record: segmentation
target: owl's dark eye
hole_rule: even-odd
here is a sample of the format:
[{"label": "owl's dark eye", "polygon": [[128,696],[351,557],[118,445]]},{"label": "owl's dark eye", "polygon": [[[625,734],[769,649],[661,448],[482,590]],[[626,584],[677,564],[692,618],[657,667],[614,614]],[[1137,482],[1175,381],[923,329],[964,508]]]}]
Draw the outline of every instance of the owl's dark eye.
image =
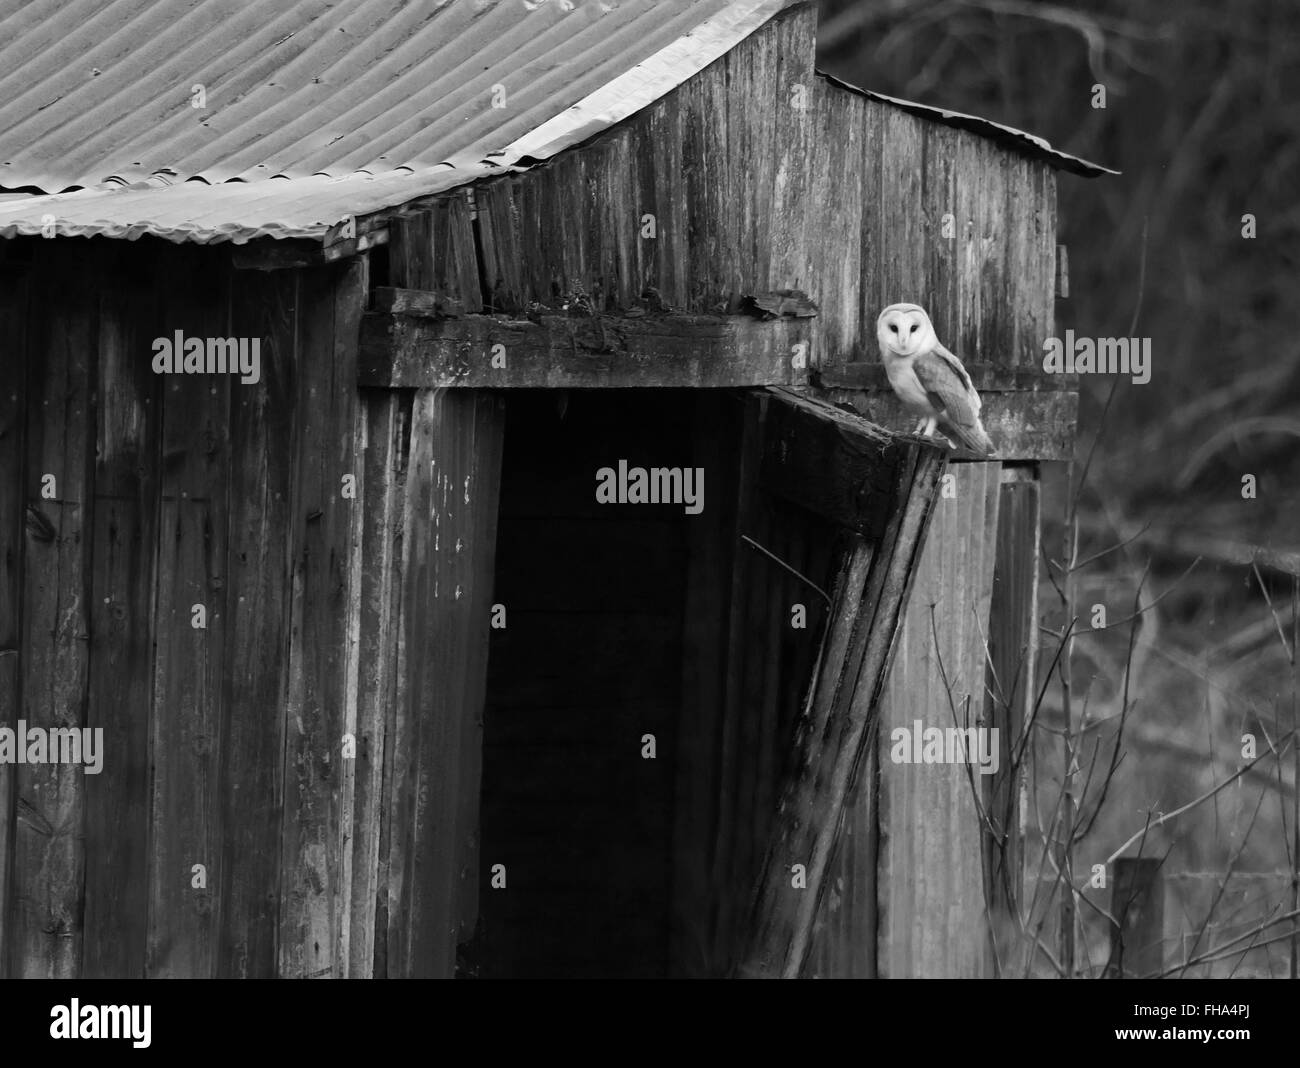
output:
[{"label": "owl's dark eye", "polygon": [[913,324],[911,328],[911,332],[915,332],[918,328],[918,324]]},{"label": "owl's dark eye", "polygon": [[897,333],[898,329],[896,325],[891,324],[890,326],[890,330],[895,333]]}]

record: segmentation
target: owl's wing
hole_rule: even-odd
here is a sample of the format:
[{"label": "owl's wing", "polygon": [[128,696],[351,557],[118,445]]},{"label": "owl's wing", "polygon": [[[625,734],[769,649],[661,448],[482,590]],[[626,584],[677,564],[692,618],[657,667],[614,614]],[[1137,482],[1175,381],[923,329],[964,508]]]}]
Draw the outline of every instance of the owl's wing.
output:
[{"label": "owl's wing", "polygon": [[980,421],[981,400],[960,360],[939,344],[931,351],[917,356],[913,363],[914,370],[931,403],[939,414],[939,421],[950,426],[967,446],[977,451],[989,452],[988,439]]}]

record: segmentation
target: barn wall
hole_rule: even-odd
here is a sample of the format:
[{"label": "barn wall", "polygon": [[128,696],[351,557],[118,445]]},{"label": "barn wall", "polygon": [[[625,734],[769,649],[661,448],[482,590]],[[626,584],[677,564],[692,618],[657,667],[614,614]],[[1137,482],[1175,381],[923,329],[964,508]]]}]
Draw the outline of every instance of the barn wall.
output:
[{"label": "barn wall", "polygon": [[[389,916],[415,948],[395,952],[397,971],[450,970],[452,950],[432,946],[444,911],[385,881],[389,869],[464,850],[471,810],[427,833],[428,814],[399,812],[382,794],[405,789],[383,765],[390,708],[435,724],[422,752],[442,746],[436,730],[457,723],[483,669],[471,648],[455,654],[456,674],[441,692],[416,672],[429,662],[428,637],[453,638],[470,625],[443,601],[420,616],[413,607],[431,600],[419,583],[474,589],[459,611],[483,611],[483,551],[425,565],[429,539],[440,529],[490,550],[496,491],[488,443],[499,434],[499,413],[433,397],[358,399],[355,337],[366,290],[366,261],[279,272],[234,271],[227,251],[145,242],[16,241],[7,246],[0,318],[4,389],[0,436],[0,724],[103,728],[103,772],[56,764],[0,765],[0,943],[5,974],[16,976],[293,976],[371,974],[378,911],[386,969]],[[228,375],[154,375],[152,339],[183,335],[260,339],[261,382],[245,385]],[[410,482],[423,496],[415,514],[404,501],[411,442],[439,459],[419,464]],[[467,476],[476,479],[472,504],[446,503]],[[357,739],[357,758],[343,756],[348,734]],[[356,476],[355,496],[345,495],[345,476]]]}]

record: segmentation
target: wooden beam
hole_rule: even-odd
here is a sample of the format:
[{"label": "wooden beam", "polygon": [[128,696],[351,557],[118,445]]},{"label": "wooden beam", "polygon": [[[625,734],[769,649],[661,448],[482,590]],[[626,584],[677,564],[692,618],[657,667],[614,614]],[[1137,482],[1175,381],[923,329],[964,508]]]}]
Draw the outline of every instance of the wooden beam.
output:
[{"label": "wooden beam", "polygon": [[[913,572],[924,540],[939,481],[946,463],[946,450],[909,442],[898,463],[896,489],[889,502],[881,502],[891,518],[878,546],[858,538],[842,568],[818,671],[796,741],[797,759],[785,780],[773,835],[757,885],[748,944],[738,974],[751,977],[799,977],[809,956],[814,923],[851,790],[875,737],[876,707],[890,663]],[[796,875],[795,866],[803,866],[802,880]]]},{"label": "wooden beam", "polygon": [[478,315],[444,321],[403,313],[371,313],[362,320],[359,383],[364,386],[411,388],[530,388],[735,387],[800,384],[805,381],[811,330],[807,319],[759,321],[743,316],[649,315],[634,317],[540,315],[533,321]]},{"label": "wooden beam", "polygon": [[[1075,392],[1078,388],[1078,374],[1048,374],[1038,369],[1014,369],[987,363],[965,363],[974,385],[981,393],[1010,391]],[[884,391],[891,390],[884,365],[876,360],[825,366],[817,374],[818,382],[822,387]]]},{"label": "wooden beam", "polygon": [[[983,393],[982,420],[995,446],[995,458],[1005,462],[1073,459],[1079,393],[1065,390],[1034,390],[1030,391],[989,391]],[[816,391],[816,396],[827,401],[849,405],[872,423],[895,434],[907,434],[915,428],[917,418],[908,412],[891,390],[828,389]]]},{"label": "wooden beam", "polygon": [[779,403],[772,405],[764,445],[762,476],[765,487],[776,495],[860,533],[872,542],[879,540],[888,517],[880,502],[892,494],[904,445],[897,438],[859,416],[820,401],[783,389],[769,391]]}]

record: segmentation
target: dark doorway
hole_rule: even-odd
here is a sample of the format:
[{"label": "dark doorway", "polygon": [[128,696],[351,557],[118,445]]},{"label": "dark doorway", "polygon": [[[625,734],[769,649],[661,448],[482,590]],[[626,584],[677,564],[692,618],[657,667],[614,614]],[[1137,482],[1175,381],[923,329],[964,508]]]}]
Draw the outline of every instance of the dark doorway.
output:
[{"label": "dark doorway", "polygon": [[[683,610],[687,570],[687,524],[694,519],[681,504],[598,503],[596,474],[600,468],[690,468],[693,401],[679,391],[541,391],[514,393],[509,398],[500,502],[494,601],[505,607],[507,627],[492,631],[484,719],[479,927],[469,955],[470,973],[485,977],[654,977],[668,974],[675,733],[681,703]],[[505,865],[506,888],[491,886],[493,865]],[[654,760],[642,755],[653,734]]]}]

